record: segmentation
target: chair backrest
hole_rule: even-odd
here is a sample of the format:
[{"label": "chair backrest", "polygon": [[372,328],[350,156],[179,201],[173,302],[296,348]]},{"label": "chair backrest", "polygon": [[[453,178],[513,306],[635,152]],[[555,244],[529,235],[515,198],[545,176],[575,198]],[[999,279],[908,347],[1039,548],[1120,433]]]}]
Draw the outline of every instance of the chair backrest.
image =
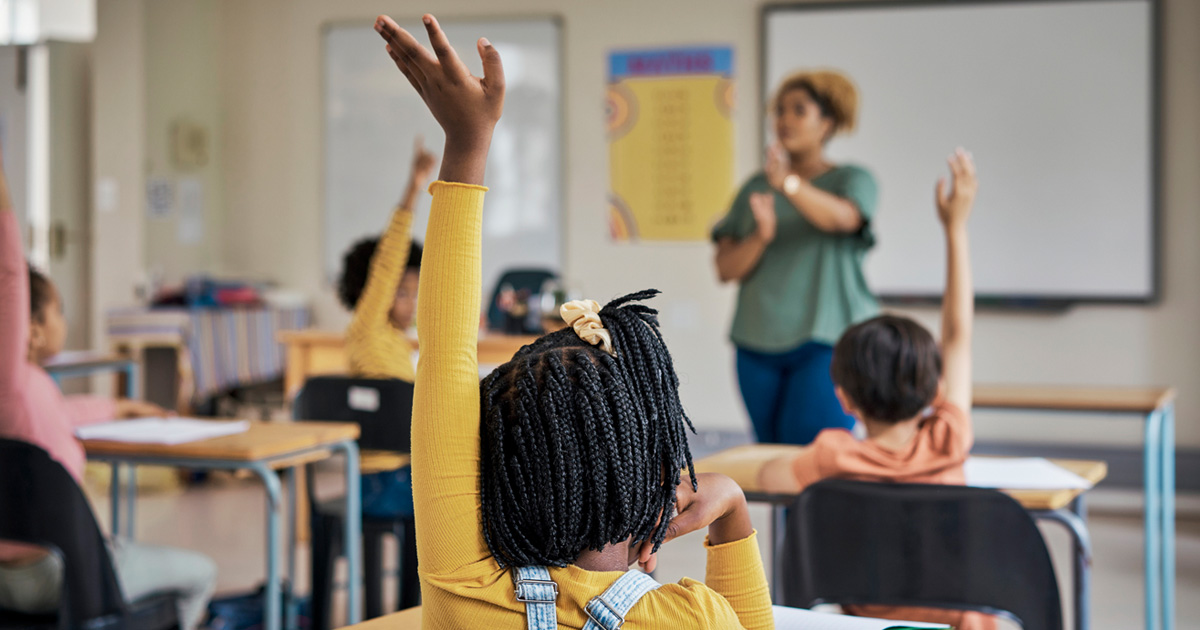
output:
[{"label": "chair backrest", "polygon": [[979,611],[1015,617],[1025,630],[1061,630],[1063,623],[1059,589],[1046,544],[1032,518],[1018,502],[998,491],[960,486],[872,483],[831,479],[806,488],[789,512],[783,554],[783,605],[807,608],[822,603],[936,607]]},{"label": "chair backrest", "polygon": [[79,486],[66,470],[43,449],[22,441],[0,439],[0,539],[34,544],[48,548],[61,555],[64,566],[64,585],[58,617],[60,628],[101,627],[120,620],[119,627],[124,627],[128,613],[106,545],[89,504]]},{"label": "chair backrest", "polygon": [[360,426],[359,448],[406,452],[410,451],[413,392],[413,384],[399,379],[372,379],[337,376],[319,376],[307,380],[293,402],[292,417],[298,420],[354,422]]},{"label": "chair backrest", "polygon": [[493,289],[487,312],[487,325],[490,330],[502,330],[505,323],[505,314],[500,308],[498,303],[501,287],[507,284],[518,292],[524,289],[534,293],[540,292],[544,284],[549,280],[554,280],[558,278],[557,274],[547,269],[529,268],[506,270],[497,281]]}]

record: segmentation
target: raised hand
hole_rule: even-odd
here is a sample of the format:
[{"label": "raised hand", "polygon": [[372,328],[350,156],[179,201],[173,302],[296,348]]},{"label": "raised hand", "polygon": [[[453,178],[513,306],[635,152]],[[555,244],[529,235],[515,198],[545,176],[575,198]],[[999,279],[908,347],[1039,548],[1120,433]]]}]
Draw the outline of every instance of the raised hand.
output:
[{"label": "raised hand", "polygon": [[776,233],[777,217],[775,211],[775,193],[768,192],[766,193],[751,193],[749,200],[752,213],[756,223],[756,234],[764,243],[769,243],[774,240]]},{"label": "raised hand", "polygon": [[960,227],[965,225],[973,205],[978,188],[975,166],[971,154],[959,147],[947,160],[952,174],[952,181],[949,187],[944,177],[938,180],[936,188],[936,200],[939,219],[947,227]]},{"label": "raised hand", "polygon": [[480,78],[472,76],[451,45],[434,17],[427,14],[423,19],[430,41],[432,53],[386,15],[376,19],[375,28],[387,42],[386,49],[395,63],[421,97],[447,135],[441,175],[442,180],[478,184],[482,183],[484,166],[494,127],[502,114],[505,85],[503,69],[499,53],[485,37],[477,41],[477,49],[483,63],[484,76]]},{"label": "raised hand", "polygon": [[790,173],[790,163],[786,152],[781,144],[775,143],[768,149],[766,163],[764,171],[768,182],[771,187],[779,191],[783,191],[784,181]]},{"label": "raised hand", "polygon": [[417,136],[414,145],[414,153],[410,172],[410,176],[413,184],[419,187],[423,186],[432,176],[434,168],[437,162],[436,156],[432,153],[426,150],[423,145],[423,137]]}]

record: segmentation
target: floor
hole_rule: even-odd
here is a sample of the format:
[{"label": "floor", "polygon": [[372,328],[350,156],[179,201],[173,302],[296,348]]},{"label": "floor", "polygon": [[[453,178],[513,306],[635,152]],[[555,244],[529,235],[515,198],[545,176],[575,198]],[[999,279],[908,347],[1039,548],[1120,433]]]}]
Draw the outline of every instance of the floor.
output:
[{"label": "floor", "polygon": [[[264,577],[265,499],[260,485],[251,479],[222,476],[207,483],[182,489],[143,489],[137,504],[137,538],[142,541],[182,546],[210,554],[220,567],[218,593],[232,594],[255,588]],[[1095,550],[1092,627],[1098,629],[1125,629],[1142,627],[1142,528],[1135,492],[1095,490],[1091,502],[1090,527]],[[1179,629],[1200,628],[1200,508],[1200,498],[1182,496],[1177,542],[1177,616]],[[703,578],[705,557],[701,549],[702,535],[696,533],[666,545],[660,553],[658,581],[675,581],[685,576]],[[1049,525],[1043,527],[1064,587],[1069,586],[1069,539],[1057,526]],[[108,494],[100,484],[92,484],[88,491],[103,526],[108,526]],[[301,590],[307,591],[306,549],[300,545],[296,583]],[[752,505],[752,516],[758,530],[765,532],[769,518],[768,509]],[[340,478],[332,472],[320,475],[322,488],[339,487]],[[344,619],[344,595],[335,612],[335,619]],[[770,558],[764,547],[764,558],[769,568]],[[1064,588],[1064,602],[1069,602],[1069,592]],[[393,558],[393,547],[384,552]],[[388,599],[387,606],[394,607],[394,599]]]}]

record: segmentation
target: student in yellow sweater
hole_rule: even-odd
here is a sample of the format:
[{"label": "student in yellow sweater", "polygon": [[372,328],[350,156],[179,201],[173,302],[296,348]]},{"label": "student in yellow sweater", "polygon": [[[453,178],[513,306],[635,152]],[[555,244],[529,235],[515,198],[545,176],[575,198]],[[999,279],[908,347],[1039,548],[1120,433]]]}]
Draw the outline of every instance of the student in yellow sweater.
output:
[{"label": "student in yellow sweater", "polygon": [[[626,296],[601,309],[594,303],[575,303],[564,310],[571,327],[545,335],[479,383],[476,350],[481,297],[482,182],[491,136],[503,106],[504,76],[499,54],[485,38],[478,41],[485,77],[472,77],[431,15],[424,17],[433,53],[385,16],[375,22],[392,58],[447,133],[440,179],[431,185],[432,203],[417,318],[421,349],[414,403],[412,453],[416,526],[425,628],[615,628],[623,618],[627,629],[773,628],[772,612],[756,540],[742,492],[732,480],[719,475],[680,476],[680,469],[691,468],[685,433],[689,423],[678,398],[678,382],[653,309],[634,302],[653,296],[653,291]],[[706,581],[661,585],[628,567],[635,561],[651,569],[660,543],[703,527],[708,530]]]},{"label": "student in yellow sweater", "polygon": [[[422,188],[431,177],[436,158],[425,150],[419,136],[415,144],[409,179],[404,195],[382,237],[362,240],[347,252],[338,286],[339,298],[354,314],[346,334],[346,349],[351,374],[357,377],[414,381],[413,348],[407,336],[414,315],[422,253],[421,246],[410,238],[415,201]],[[412,515],[411,468],[404,468],[364,476],[361,485],[363,514],[384,518]]]},{"label": "student in yellow sweater", "polygon": [[417,196],[432,174],[437,159],[424,149],[419,137],[415,147],[409,181],[403,198],[394,211],[389,225],[381,238],[364,239],[353,246],[344,256],[343,269],[338,286],[339,299],[355,314],[346,334],[346,351],[352,375],[370,378],[395,378],[411,382],[416,378],[412,360],[413,348],[406,335],[414,314],[421,259],[421,246],[411,240],[413,209]]}]

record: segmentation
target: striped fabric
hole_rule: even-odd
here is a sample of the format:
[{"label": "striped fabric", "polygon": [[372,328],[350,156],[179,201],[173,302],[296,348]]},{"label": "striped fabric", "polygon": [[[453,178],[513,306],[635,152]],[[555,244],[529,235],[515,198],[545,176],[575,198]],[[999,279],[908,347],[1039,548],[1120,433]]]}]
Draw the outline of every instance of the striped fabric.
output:
[{"label": "striped fabric", "polygon": [[265,382],[281,377],[284,367],[283,346],[276,341],[278,331],[308,328],[311,317],[306,306],[293,308],[246,308],[190,309],[180,308],[111,310],[106,318],[110,344],[138,347],[173,346],[187,349],[193,374],[193,402],[199,402],[238,386]]}]

